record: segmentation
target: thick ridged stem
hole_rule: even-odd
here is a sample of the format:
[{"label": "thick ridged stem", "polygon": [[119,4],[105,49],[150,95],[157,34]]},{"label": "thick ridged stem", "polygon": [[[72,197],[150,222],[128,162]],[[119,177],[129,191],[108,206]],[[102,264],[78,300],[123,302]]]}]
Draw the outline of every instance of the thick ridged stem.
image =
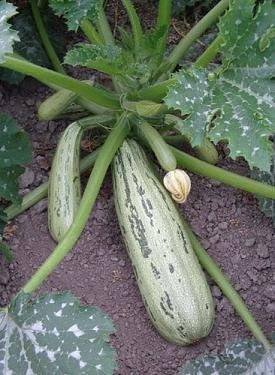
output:
[{"label": "thick ridged stem", "polygon": [[189,31],[187,35],[182,38],[182,39],[174,49],[170,55],[167,60],[170,66],[168,71],[173,71],[176,66],[184,56],[195,41],[210,27],[215,24],[224,11],[228,8],[230,1],[228,0],[222,0],[209,12]]},{"label": "thick ridged stem", "polygon": [[105,13],[103,7],[102,7],[99,12],[98,23],[97,21],[98,26],[98,30],[99,30],[103,39],[106,44],[114,45],[115,43],[114,37]]},{"label": "thick ridged stem", "polygon": [[143,33],[139,18],[131,0],[122,0],[122,2],[126,10],[131,23],[135,46],[136,52],[140,47],[143,35]]},{"label": "thick ridged stem", "polygon": [[193,66],[199,68],[203,68],[207,66],[210,63],[210,61],[211,63],[218,53],[220,49],[220,47],[223,41],[223,38],[220,36],[214,39],[214,40],[203,53],[195,62]]},{"label": "thick ridged stem", "polygon": [[1,66],[30,76],[42,82],[47,82],[50,84],[64,88],[74,92],[91,101],[99,105],[109,108],[115,109],[120,108],[120,104],[119,100],[117,96],[105,90],[97,88],[85,83],[48,69],[39,66],[24,60],[16,58],[12,56],[7,56],[5,62],[1,64]]},{"label": "thick ridged stem", "polygon": [[44,25],[43,20],[41,16],[39,8],[36,0],[31,0],[31,5],[32,13],[36,26],[37,29],[42,42],[45,49],[54,69],[58,72],[64,74],[66,74],[64,69],[60,62],[60,61],[56,53],[48,36],[47,31]]},{"label": "thick ridged stem", "polygon": [[90,43],[99,44],[99,45],[103,44],[103,41],[101,37],[94,26],[93,26],[89,20],[86,19],[81,22],[80,26],[83,32],[90,42]]},{"label": "thick ridged stem", "polygon": [[204,249],[192,231],[187,222],[183,219],[183,224],[191,242],[193,248],[202,266],[205,270],[212,278],[216,283],[233,306],[248,328],[257,340],[262,343],[266,350],[268,350],[271,348],[271,344],[254,318],[252,314],[248,309],[246,305],[241,297],[233,287],[230,282],[213,259],[212,259]]},{"label": "thick ridged stem", "polygon": [[120,118],[104,144],[100,150],[86,187],[77,213],[75,219],[70,228],[67,232],[64,238],[56,247],[49,257],[35,273],[22,289],[26,293],[33,293],[55,269],[73,247],[76,243],[82,232],[85,226],[93,207],[108,168],[115,154],[125,138],[129,131],[127,114],[124,113]]},{"label": "thick ridged stem", "polygon": [[157,23],[157,28],[167,27],[167,30],[165,34],[162,39],[159,51],[160,55],[162,56],[164,55],[167,39],[169,29],[171,22],[171,15],[172,1],[170,0],[159,0],[158,14]]},{"label": "thick ridged stem", "polygon": [[176,84],[177,80],[172,78],[172,79],[167,80],[159,83],[157,83],[147,88],[144,88],[139,91],[137,95],[139,99],[144,100],[160,101],[167,95],[169,88]]},{"label": "thick ridged stem", "polygon": [[268,185],[240,175],[234,173],[223,169],[198,159],[183,152],[171,146],[171,148],[177,160],[178,166],[185,168],[190,171],[206,177],[214,179],[236,188],[255,194],[260,195],[267,198],[275,199],[275,186]]}]

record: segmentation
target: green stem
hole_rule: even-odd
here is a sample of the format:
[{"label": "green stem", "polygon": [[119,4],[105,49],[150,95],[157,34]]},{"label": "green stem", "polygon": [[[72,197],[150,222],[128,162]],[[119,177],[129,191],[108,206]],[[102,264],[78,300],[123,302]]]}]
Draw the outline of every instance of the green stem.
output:
[{"label": "green stem", "polygon": [[35,0],[31,0],[31,7],[34,20],[40,37],[44,47],[53,66],[56,71],[63,74],[66,74],[64,69],[60,62],[58,57],[54,49],[48,36],[47,31],[44,25],[43,20],[41,16],[40,11],[37,5],[37,1]]},{"label": "green stem", "polygon": [[122,2],[127,12],[132,28],[134,38],[135,48],[136,51],[140,48],[142,40],[143,34],[142,28],[140,22],[140,20],[134,7],[131,0],[122,0]]},{"label": "green stem", "polygon": [[[169,67],[169,72],[173,71],[176,66],[184,56],[187,52],[191,46],[204,32],[215,23],[216,23],[219,18],[224,11],[229,7],[230,0],[221,0],[218,4],[199,21],[182,39],[179,43],[174,49],[170,55],[167,60]],[[160,74],[167,72],[167,66],[165,63],[165,69],[160,68]]]},{"label": "green stem", "polygon": [[159,51],[160,53],[162,57],[165,51],[166,43],[169,29],[171,22],[171,16],[172,0],[159,0],[158,16],[157,23],[157,28],[159,29],[163,27],[167,28],[166,32],[162,39],[160,49]]},{"label": "green stem", "polygon": [[104,144],[100,150],[85,190],[77,213],[74,221],[64,238],[56,247],[49,257],[35,273],[22,289],[26,293],[33,293],[55,269],[73,247],[77,241],[84,228],[92,209],[98,194],[108,168],[117,150],[120,146],[127,135],[129,130],[127,114],[124,113],[120,118]]},{"label": "green stem", "polygon": [[176,79],[170,79],[165,81],[164,81],[151,86],[146,88],[141,89],[138,93],[138,98],[144,100],[161,101],[166,95],[170,87],[176,84]]},{"label": "green stem", "polygon": [[96,126],[100,126],[103,124],[107,124],[108,122],[115,121],[115,119],[114,115],[110,113],[111,114],[106,114],[94,116],[89,116],[81,119],[77,121],[79,125],[84,129],[82,130],[88,130]]},{"label": "green stem", "polygon": [[114,45],[115,43],[115,41],[108,21],[103,8],[102,6],[99,12],[98,23],[98,28],[106,44]]},{"label": "green stem", "polygon": [[197,59],[193,65],[195,67],[199,68],[203,68],[207,66],[215,57],[218,53],[221,45],[223,41],[223,37],[219,36],[214,39],[214,40],[208,47],[201,56]]},{"label": "green stem", "polygon": [[212,258],[208,254],[204,249],[198,240],[185,220],[183,220],[183,224],[187,232],[194,250],[202,266],[206,271],[212,278],[216,283],[231,303],[248,328],[257,340],[262,343],[266,350],[268,350],[271,348],[271,344],[267,338],[249,310],[241,297],[233,287],[229,281]]},{"label": "green stem", "polygon": [[81,22],[80,26],[83,32],[91,43],[99,44],[99,45],[103,44],[103,41],[101,37],[94,26],[93,26],[89,20],[86,19]]},{"label": "green stem", "polygon": [[[101,7],[97,24],[98,24],[98,28],[105,43],[106,44],[111,45],[115,45],[115,40],[107,18],[105,13],[103,7]],[[121,93],[122,91],[122,87],[120,82],[117,77],[112,76],[112,80],[114,87],[114,88],[117,93]]]},{"label": "green stem", "polygon": [[64,75],[45,68],[39,66],[29,62],[16,58],[12,56],[6,56],[6,61],[0,65],[4,67],[33,77],[42,82],[48,82],[51,84],[70,90],[99,105],[115,109],[120,108],[119,99],[113,94],[105,90],[97,88],[77,80]]},{"label": "green stem", "polygon": [[46,6],[48,2],[48,0],[38,0],[37,3],[37,4],[40,9],[44,9]]},{"label": "green stem", "polygon": [[200,175],[214,179],[222,182],[228,185],[242,190],[268,198],[275,199],[275,187],[267,184],[262,183],[246,177],[241,176],[232,172],[227,171],[223,169],[210,164],[191,156],[171,146],[171,148],[177,160],[178,165]]}]

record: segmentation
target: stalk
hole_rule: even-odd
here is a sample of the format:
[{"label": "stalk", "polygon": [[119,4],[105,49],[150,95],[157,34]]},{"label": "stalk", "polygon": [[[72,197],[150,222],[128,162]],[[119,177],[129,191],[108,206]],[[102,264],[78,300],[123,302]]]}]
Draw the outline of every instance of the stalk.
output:
[{"label": "stalk", "polygon": [[[115,45],[115,40],[107,18],[105,13],[103,7],[101,7],[99,14],[98,22],[97,22],[100,33],[105,44],[114,45]],[[112,80],[114,88],[117,93],[121,93],[122,91],[122,87],[119,81],[116,77],[112,76]]]},{"label": "stalk", "polygon": [[50,86],[52,84],[69,90],[74,92],[95,103],[102,106],[115,109],[120,108],[120,104],[117,96],[105,90],[97,88],[75,79],[53,71],[39,66],[24,60],[8,55],[10,56],[6,56],[6,60],[0,65],[6,68],[31,76],[36,79],[42,82],[49,82]]},{"label": "stalk", "polygon": [[60,62],[60,61],[53,47],[49,38],[40,13],[36,0],[31,0],[31,5],[32,13],[38,32],[44,47],[51,62],[55,70],[60,73],[65,74],[66,74],[64,69]]},{"label": "stalk", "polygon": [[159,73],[159,77],[163,73],[173,71],[177,65],[187,52],[193,43],[210,27],[215,23],[216,23],[219,18],[224,11],[229,7],[230,0],[222,0],[210,11],[189,31],[186,36],[185,35],[174,49],[168,58],[167,61],[169,67],[168,69],[166,63],[160,68]]},{"label": "stalk", "polygon": [[164,55],[167,39],[168,33],[171,22],[171,16],[172,0],[159,0],[158,16],[157,23],[157,28],[166,27],[167,27],[166,33],[165,34],[161,42],[161,46],[159,52],[162,57]]},{"label": "stalk", "polygon": [[46,7],[48,0],[38,0],[37,3],[39,8],[42,9]]},{"label": "stalk", "polygon": [[217,36],[214,40],[208,47],[204,52],[195,62],[193,65],[195,67],[199,68],[203,68],[207,66],[215,57],[218,53],[221,45],[223,41],[223,39],[221,36]]},{"label": "stalk", "polygon": [[271,348],[271,344],[267,338],[249,310],[241,297],[233,287],[230,282],[225,276],[219,267],[215,262],[208,254],[204,249],[197,238],[192,231],[187,222],[183,218],[183,223],[184,227],[187,232],[193,248],[202,266],[206,271],[212,278],[216,283],[231,303],[248,328],[257,340],[262,343],[266,350],[268,350]]},{"label": "stalk", "polygon": [[83,230],[88,219],[98,194],[108,168],[117,150],[120,146],[127,135],[129,131],[127,114],[122,114],[115,127],[108,137],[105,143],[100,150],[85,190],[77,213],[74,221],[64,238],[56,247],[48,258],[25,285],[22,289],[25,293],[33,293],[55,269],[73,247],[77,241]]},{"label": "stalk", "polygon": [[139,91],[137,95],[139,99],[145,100],[160,101],[166,96],[170,87],[176,84],[177,80],[172,78],[172,79],[167,80],[159,83],[157,83],[147,88],[144,88]]},{"label": "stalk", "polygon": [[190,171],[206,177],[208,177],[222,182],[230,186],[255,194],[260,195],[267,198],[275,199],[275,187],[267,184],[262,183],[246,177],[225,170],[205,162],[187,154],[171,146],[171,148],[177,160],[178,165],[182,166]]},{"label": "stalk", "polygon": [[89,20],[86,19],[81,22],[80,26],[83,32],[86,36],[90,42],[90,43],[99,44],[99,45],[103,44],[103,41],[101,37],[94,26],[93,26]]},{"label": "stalk", "polygon": [[126,10],[129,17],[132,28],[134,38],[135,48],[136,52],[139,49],[142,41],[143,33],[142,28],[140,22],[140,20],[134,7],[131,0],[122,0],[122,2]]},{"label": "stalk", "polygon": [[99,12],[98,23],[98,28],[100,32],[102,37],[106,44],[114,45],[115,43],[115,41],[108,21],[103,8],[102,6]]}]

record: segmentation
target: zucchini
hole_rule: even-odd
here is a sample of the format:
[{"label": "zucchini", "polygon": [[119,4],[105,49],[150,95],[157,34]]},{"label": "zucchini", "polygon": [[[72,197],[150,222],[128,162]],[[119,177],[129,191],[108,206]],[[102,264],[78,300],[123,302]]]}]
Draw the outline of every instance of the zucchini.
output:
[{"label": "zucchini", "polygon": [[71,225],[78,209],[81,197],[80,172],[79,162],[80,144],[83,129],[76,121],[66,128],[58,144],[54,157],[49,178],[48,199],[48,224],[49,230],[53,238],[58,242],[62,239]]},{"label": "zucchini", "polygon": [[154,153],[161,167],[167,172],[175,170],[177,166],[177,161],[170,148],[162,137],[157,130],[148,123],[144,121],[137,123],[136,127],[138,135],[141,139],[143,141],[148,144]]},{"label": "zucchini", "polygon": [[145,306],[154,325],[163,337],[172,342],[181,345],[188,345],[209,334],[214,320],[214,303],[205,276],[195,255],[179,214],[171,198],[153,171],[141,147],[134,140],[124,142],[113,162],[113,177],[115,206],[121,230]]},{"label": "zucchini", "polygon": [[205,137],[202,144],[200,146],[196,146],[194,149],[197,157],[202,160],[206,162],[214,165],[218,163],[219,157],[218,151],[217,150],[215,146],[209,139]]},{"label": "zucchini", "polygon": [[69,106],[77,99],[78,95],[73,92],[69,90],[63,89],[62,89],[47,98],[46,100],[41,103],[38,109],[38,116],[40,120],[45,121],[49,121],[54,119],[66,111]]}]

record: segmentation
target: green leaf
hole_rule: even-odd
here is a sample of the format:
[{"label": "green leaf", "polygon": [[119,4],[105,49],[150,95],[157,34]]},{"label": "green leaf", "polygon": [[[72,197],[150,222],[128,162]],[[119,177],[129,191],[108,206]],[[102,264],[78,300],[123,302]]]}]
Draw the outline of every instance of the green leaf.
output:
[{"label": "green leaf", "polygon": [[13,255],[9,246],[8,246],[0,240],[0,253],[2,253],[4,257],[7,262],[11,262],[13,259]]},{"label": "green leaf", "polygon": [[270,78],[275,76],[275,56],[274,52],[275,46],[275,5],[272,0],[268,0],[258,6],[255,17],[253,16],[255,5],[255,0],[235,1],[223,18],[222,16],[219,26],[220,34],[224,41],[221,50],[224,58],[223,61],[224,65],[229,64],[249,77]]},{"label": "green leaf", "polygon": [[79,65],[87,67],[101,71],[110,74],[118,75],[119,74],[125,74],[127,71],[127,61],[124,54],[122,49],[116,46],[108,45],[102,46],[82,43],[78,44],[67,53],[64,60],[65,63],[75,66]]},{"label": "green leaf", "polygon": [[[268,172],[264,172],[257,169],[253,169],[251,172],[251,178],[274,186],[275,189],[275,156],[273,155],[272,161],[269,174]],[[259,203],[260,208],[264,214],[268,217],[272,218],[274,226],[275,226],[275,200],[261,197],[262,196],[257,196]]]},{"label": "green leaf", "polygon": [[18,36],[16,31],[12,30],[10,25],[7,21],[13,16],[17,13],[16,8],[13,4],[9,3],[8,4],[5,0],[1,0],[0,3],[0,35],[1,41],[0,56],[0,63],[4,62],[6,53],[12,53],[13,51],[13,46],[14,42],[19,40]]},{"label": "green leaf", "polygon": [[118,46],[106,45],[101,46],[83,43],[79,43],[74,48],[69,51],[65,57],[64,62],[71,65],[76,66],[78,65],[87,67],[112,75],[118,75],[126,79],[129,77],[132,83],[135,77],[137,79],[144,76],[147,66],[139,62],[135,62],[133,57],[130,52],[124,50]]},{"label": "green leaf", "polygon": [[59,16],[63,16],[66,20],[67,25],[69,30],[77,31],[80,25],[81,21],[86,19],[94,21],[98,18],[98,14],[103,2],[100,0],[50,0],[49,3],[50,6],[53,10],[55,14]]},{"label": "green leaf", "polygon": [[215,356],[206,356],[186,363],[179,372],[179,375],[192,375],[196,374],[211,375],[215,374],[230,375],[235,374],[258,375],[274,375],[275,363],[275,350],[274,346],[269,352],[266,352],[262,345],[256,341],[243,340],[234,343],[227,346],[222,354]]},{"label": "green leaf", "polygon": [[20,202],[20,199],[17,193],[18,189],[17,178],[23,173],[24,169],[21,165],[31,161],[31,144],[25,132],[18,128],[14,119],[7,114],[3,113],[0,113],[0,197],[13,202]]},{"label": "green leaf", "polygon": [[5,212],[1,209],[1,205],[0,208],[0,254],[2,253],[4,257],[7,262],[11,262],[13,258],[13,256],[10,248],[3,242],[2,241],[2,235],[7,222],[7,218]]},{"label": "green leaf", "polygon": [[98,308],[81,306],[78,300],[69,293],[43,295],[34,300],[28,294],[20,293],[11,303],[7,311],[0,312],[0,373],[11,374],[54,374],[58,375],[69,374],[112,374],[115,368],[115,352],[107,342],[110,334],[115,331],[112,322]]},{"label": "green leaf", "polygon": [[275,40],[273,36],[273,31],[275,16],[275,5],[268,1],[258,7],[255,17],[253,12],[252,0],[233,1],[230,10],[222,19],[220,23],[220,32],[224,39],[223,54],[223,65],[214,73],[206,69],[184,69],[174,75],[177,82],[169,91],[165,101],[169,107],[180,111],[184,115],[189,114],[188,118],[177,125],[178,130],[190,137],[193,146],[200,146],[206,134],[213,142],[217,143],[221,140],[229,141],[230,155],[233,159],[242,156],[247,160],[251,168],[256,167],[264,171],[269,171],[272,154],[272,143],[269,138],[275,131],[275,81],[269,78],[275,76]]}]

